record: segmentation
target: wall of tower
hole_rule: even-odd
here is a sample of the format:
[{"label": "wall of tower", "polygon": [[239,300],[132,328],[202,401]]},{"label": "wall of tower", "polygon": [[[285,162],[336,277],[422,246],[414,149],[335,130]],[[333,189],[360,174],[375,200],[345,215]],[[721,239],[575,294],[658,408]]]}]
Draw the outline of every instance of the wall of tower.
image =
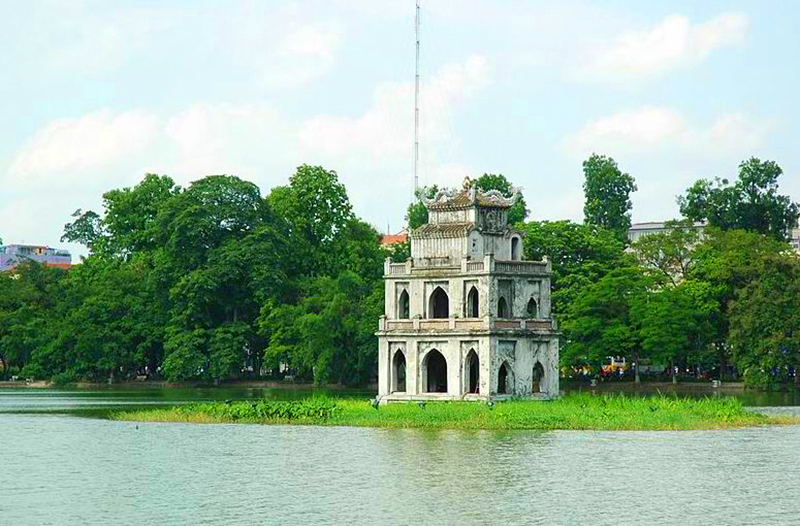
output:
[{"label": "wall of tower", "polygon": [[427,258],[448,258],[454,261],[458,261],[467,255],[467,237],[428,237],[416,238],[412,236],[411,245],[411,255],[414,260],[423,260]]},{"label": "wall of tower", "polygon": [[[526,336],[516,335],[468,335],[427,334],[423,335],[400,335],[381,339],[379,349],[379,395],[415,399],[422,399],[432,394],[427,391],[426,360],[432,351],[440,352],[446,361],[447,391],[433,394],[439,399],[461,399],[472,394],[479,397],[512,396],[557,396],[559,387],[558,354],[558,340],[555,336],[539,335]],[[479,375],[477,393],[471,393],[469,351],[474,351],[478,358]],[[405,387],[403,391],[396,391],[398,370],[394,365],[396,353],[402,353],[406,366],[404,372]],[[506,388],[500,388],[500,371],[504,364],[508,373]],[[534,380],[534,373],[538,363],[544,372],[537,384]]]}]

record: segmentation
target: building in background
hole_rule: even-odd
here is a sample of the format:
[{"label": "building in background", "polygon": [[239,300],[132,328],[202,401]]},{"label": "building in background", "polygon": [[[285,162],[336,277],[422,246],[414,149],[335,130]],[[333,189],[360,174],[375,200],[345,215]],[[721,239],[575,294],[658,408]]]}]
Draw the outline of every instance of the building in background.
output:
[{"label": "building in background", "polygon": [[0,246],[0,271],[5,271],[10,270],[27,260],[32,260],[49,266],[61,268],[70,268],[72,265],[72,255],[66,250],[53,248],[45,246],[11,244],[9,245]]},{"label": "building in background", "polygon": [[[628,231],[628,238],[631,244],[648,235],[665,232],[671,229],[667,222],[642,222],[642,223],[633,223]],[[692,227],[702,233],[702,231],[707,224],[703,222],[694,222]]]},{"label": "building in background", "polygon": [[408,231],[405,229],[396,234],[385,234],[381,235],[380,244],[385,247],[391,246],[396,244],[405,243],[408,239]]},{"label": "building in background", "polygon": [[[668,231],[670,227],[667,226],[667,222],[644,222],[632,224],[628,232],[628,240],[633,243],[648,235]],[[791,233],[790,244],[795,251],[800,252],[800,223],[797,228],[793,229]],[[699,222],[695,222],[692,227],[702,233],[707,223]]]}]

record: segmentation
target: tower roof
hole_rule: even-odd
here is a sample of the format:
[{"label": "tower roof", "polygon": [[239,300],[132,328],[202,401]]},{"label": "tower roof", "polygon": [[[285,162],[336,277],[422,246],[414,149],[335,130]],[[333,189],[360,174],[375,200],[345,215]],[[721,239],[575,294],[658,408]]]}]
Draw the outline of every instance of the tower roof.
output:
[{"label": "tower roof", "polygon": [[476,182],[466,176],[461,189],[441,189],[431,199],[423,197],[422,200],[428,210],[442,211],[447,210],[461,210],[474,207],[499,208],[507,209],[513,206],[520,196],[519,189],[514,187],[511,197],[506,197],[496,190],[484,191],[476,187]]}]

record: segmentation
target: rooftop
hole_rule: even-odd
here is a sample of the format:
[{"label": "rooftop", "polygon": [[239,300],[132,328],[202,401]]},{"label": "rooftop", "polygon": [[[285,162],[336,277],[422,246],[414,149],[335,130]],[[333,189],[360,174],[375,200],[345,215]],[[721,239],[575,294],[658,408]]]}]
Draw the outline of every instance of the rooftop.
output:
[{"label": "rooftop", "polygon": [[441,189],[431,198],[423,198],[422,201],[429,210],[462,210],[477,206],[493,208],[510,208],[519,199],[519,190],[514,187],[512,197],[506,197],[496,190],[484,191],[476,187],[476,182],[467,177],[464,181],[461,189]]}]

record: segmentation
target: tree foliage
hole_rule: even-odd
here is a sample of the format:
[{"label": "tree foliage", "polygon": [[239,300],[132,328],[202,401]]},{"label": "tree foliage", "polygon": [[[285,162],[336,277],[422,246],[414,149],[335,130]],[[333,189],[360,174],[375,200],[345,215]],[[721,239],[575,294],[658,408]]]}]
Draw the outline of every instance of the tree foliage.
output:
[{"label": "tree foliage", "polygon": [[800,309],[800,257],[782,254],[766,257],[758,276],[737,292],[735,300],[730,304],[730,344],[734,358],[749,385],[772,386],[788,376],[790,370],[794,372],[794,384],[800,384]]},{"label": "tree foliage", "polygon": [[[212,175],[180,188],[169,177],[147,174],[138,185],[104,193],[102,213],[79,210],[65,229],[65,240],[86,243],[92,254],[67,274],[32,263],[20,266],[15,279],[0,274],[0,284],[8,283],[11,292],[0,299],[0,364],[4,372],[24,368],[28,376],[66,380],[124,379],[139,375],[176,381],[194,379],[213,381],[260,375],[283,366],[297,367],[315,381],[366,382],[375,371],[369,354],[376,349],[377,314],[374,298],[381,280],[384,255],[376,229],[354,216],[348,197],[335,172],[304,164],[292,175],[287,186],[275,188],[265,199],[255,184],[230,175]],[[304,344],[281,348],[281,334],[302,334]],[[339,331],[321,330],[324,321]],[[315,360],[305,357],[314,348]],[[283,316],[295,310],[303,315]]]},{"label": "tree foliage", "polygon": [[726,179],[717,178],[713,180],[701,179],[695,182],[678,201],[681,212],[685,217],[695,221],[706,221],[709,225],[723,230],[740,229],[761,233],[782,241],[788,240],[792,229],[796,226],[800,212],[800,204],[792,201],[790,197],[778,194],[778,179],[783,170],[773,161],[763,161],[753,157],[740,163],[737,181],[732,184]]},{"label": "tree foliage", "polygon": [[646,235],[633,243],[632,248],[640,263],[644,266],[657,270],[663,278],[668,280],[674,285],[685,279],[695,264],[695,247],[699,241],[700,234],[691,221],[671,221],[666,223],[667,231]]},{"label": "tree foliage", "polygon": [[631,192],[635,192],[637,188],[633,177],[621,171],[613,158],[593,153],[583,164],[584,180],[583,186],[585,197],[584,211],[585,223],[602,227],[615,233],[619,239],[623,241],[627,239],[627,232],[631,225],[631,215],[632,203],[630,199]]},{"label": "tree foliage", "polygon": [[532,260],[540,260],[547,256],[552,263],[552,307],[555,314],[560,316],[567,315],[567,306],[580,295],[582,288],[597,281],[610,271],[623,265],[628,258],[624,252],[624,246],[614,233],[591,224],[580,224],[564,220],[562,221],[534,221],[524,224],[522,229],[525,236],[525,258]]}]

